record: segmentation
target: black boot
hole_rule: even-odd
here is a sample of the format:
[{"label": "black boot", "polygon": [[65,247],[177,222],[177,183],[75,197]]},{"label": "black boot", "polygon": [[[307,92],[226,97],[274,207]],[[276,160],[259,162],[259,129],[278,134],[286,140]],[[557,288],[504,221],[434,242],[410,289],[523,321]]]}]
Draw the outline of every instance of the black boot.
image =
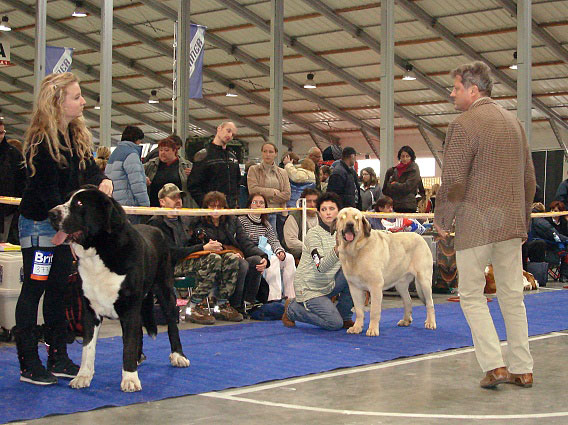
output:
[{"label": "black boot", "polygon": [[79,366],[78,366],[72,362],[67,353],[67,331],[65,327],[53,327],[45,326],[45,339],[48,346],[48,355],[47,368],[49,372],[58,377],[67,378],[75,378],[79,371]]},{"label": "black boot", "polygon": [[57,383],[57,378],[45,369],[39,357],[37,348],[38,338],[32,327],[26,328],[19,328],[15,327],[14,334],[17,348],[21,374],[20,381],[38,385],[51,385]]}]

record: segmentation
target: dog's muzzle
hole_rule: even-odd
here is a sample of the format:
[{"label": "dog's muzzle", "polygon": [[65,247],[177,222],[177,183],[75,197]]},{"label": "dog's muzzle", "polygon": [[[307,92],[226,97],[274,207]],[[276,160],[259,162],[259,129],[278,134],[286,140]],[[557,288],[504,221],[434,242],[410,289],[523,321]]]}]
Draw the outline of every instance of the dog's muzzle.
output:
[{"label": "dog's muzzle", "polygon": [[56,207],[55,207],[50,210],[49,209],[48,215],[50,223],[55,230],[59,230],[63,219],[63,207],[64,206],[60,205]]},{"label": "dog's muzzle", "polygon": [[350,222],[346,223],[345,227],[342,232],[343,238],[346,242],[351,242],[353,241],[355,237],[355,233],[354,224]]}]

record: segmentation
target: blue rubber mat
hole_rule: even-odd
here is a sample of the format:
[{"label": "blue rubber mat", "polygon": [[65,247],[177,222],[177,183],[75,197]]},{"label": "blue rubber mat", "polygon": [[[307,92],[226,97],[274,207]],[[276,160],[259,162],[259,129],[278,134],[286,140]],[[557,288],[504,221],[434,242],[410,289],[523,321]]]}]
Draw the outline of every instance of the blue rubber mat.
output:
[{"label": "blue rubber mat", "polygon": [[[397,327],[396,323],[402,316],[402,309],[383,310],[379,337],[371,338],[361,335],[347,335],[344,330],[331,332],[300,324],[293,328],[285,328],[279,321],[208,327],[180,332],[184,349],[191,362],[190,368],[178,369],[169,365],[169,346],[167,334],[160,334],[156,340],[144,338],[144,351],[148,358],[138,370],[143,388],[139,393],[121,393],[120,388],[122,360],[122,341],[120,337],[100,339],[97,346],[96,371],[90,388],[78,390],[70,389],[66,380],[60,380],[57,385],[41,387],[19,382],[19,372],[15,347],[0,348],[0,422],[39,418],[48,415],[86,411],[106,406],[121,406],[250,385],[268,381],[294,377],[342,368],[369,364],[472,345],[470,333],[458,303],[436,305],[437,331],[424,330],[425,307],[414,308],[414,324],[406,328]],[[568,329],[568,291],[556,291],[551,293],[533,294],[525,296],[531,336]],[[500,335],[504,339],[504,324],[496,302],[489,305]],[[79,363],[81,347],[76,343],[69,347],[70,356]],[[41,349],[40,353],[45,361],[45,350]]]}]

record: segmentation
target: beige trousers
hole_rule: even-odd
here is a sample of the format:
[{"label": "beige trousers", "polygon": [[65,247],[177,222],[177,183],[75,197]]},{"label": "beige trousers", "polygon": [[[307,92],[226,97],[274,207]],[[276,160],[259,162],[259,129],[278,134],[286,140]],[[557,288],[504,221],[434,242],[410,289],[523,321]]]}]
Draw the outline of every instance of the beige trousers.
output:
[{"label": "beige trousers", "polygon": [[[462,250],[456,251],[456,261],[459,274],[459,286],[460,304],[471,330],[477,359],[484,372],[506,365],[511,373],[530,373],[533,368],[533,360],[529,350],[527,317],[524,303],[521,250],[521,239],[518,238]],[[506,351],[503,356],[499,339],[483,293],[485,284],[484,269],[490,262],[493,266],[499,304],[506,325],[507,341]]]}]

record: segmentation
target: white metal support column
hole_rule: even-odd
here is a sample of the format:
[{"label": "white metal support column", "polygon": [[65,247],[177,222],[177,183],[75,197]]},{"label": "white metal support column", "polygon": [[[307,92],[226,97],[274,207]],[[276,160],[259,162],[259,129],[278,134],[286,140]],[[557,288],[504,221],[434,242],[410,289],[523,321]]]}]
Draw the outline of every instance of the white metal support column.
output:
[{"label": "white metal support column", "polygon": [[381,184],[383,184],[386,171],[394,164],[394,22],[394,0],[381,0],[381,66],[380,79],[381,83],[380,102],[380,168]]},{"label": "white metal support column", "polygon": [[35,79],[34,92],[34,99],[37,99],[41,83],[45,75],[46,49],[46,18],[47,0],[36,0],[36,16],[35,39],[35,51],[34,74]]},{"label": "white metal support column", "polygon": [[[190,0],[179,0],[178,5],[178,12],[177,59],[177,106],[176,133],[181,138],[184,143],[188,135],[189,103],[189,72],[191,35],[190,14]],[[185,150],[181,149],[180,155],[185,158]]]},{"label": "white metal support column", "polygon": [[112,56],[113,8],[113,0],[103,0],[103,4],[101,10],[102,29],[101,34],[101,57],[100,80],[100,131],[100,146],[111,146],[111,128],[112,94]]},{"label": "white metal support column", "polygon": [[271,45],[272,49],[270,65],[270,128],[269,133],[270,141],[276,145],[279,152],[283,152],[282,147],[282,117],[283,67],[283,0],[271,0],[272,15],[271,24]]},{"label": "white metal support column", "polygon": [[524,126],[525,131],[529,145],[532,145],[532,90],[531,86],[532,76],[532,30],[532,11],[531,0],[518,0],[517,5],[517,59],[518,63],[517,76],[517,116]]}]

